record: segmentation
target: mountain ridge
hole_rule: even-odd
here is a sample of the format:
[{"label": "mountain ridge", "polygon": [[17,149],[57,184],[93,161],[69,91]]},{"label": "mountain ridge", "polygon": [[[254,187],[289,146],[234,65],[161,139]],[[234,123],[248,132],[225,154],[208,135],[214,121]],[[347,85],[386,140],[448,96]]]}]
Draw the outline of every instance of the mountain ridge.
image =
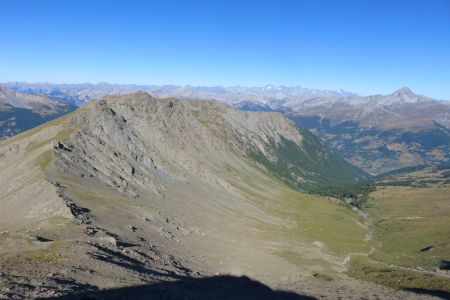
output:
[{"label": "mountain ridge", "polygon": [[[404,298],[425,299],[420,295],[384,288],[348,277],[345,273],[349,267],[346,262],[351,255],[364,255],[370,251],[367,227],[362,217],[337,199],[304,193],[301,188],[314,185],[323,188],[331,183],[356,182],[355,169],[328,150],[325,144],[309,132],[300,130],[296,124],[280,113],[244,112],[218,101],[167,98],[159,99],[143,92],[120,96],[109,96],[100,101],[89,102],[76,111],[0,142],[0,243],[1,288],[7,286],[10,297],[52,297],[78,293],[91,293],[97,290],[169,282],[182,278],[202,279],[223,274],[247,276],[272,288],[283,289],[306,295],[335,297],[336,293],[348,298],[358,298],[376,295],[388,299]],[[322,174],[324,166],[331,174]]]},{"label": "mountain ridge", "polygon": [[[269,85],[257,87],[233,86],[197,86],[187,85],[183,86],[173,85],[146,85],[101,83],[95,84],[88,83],[84,84],[62,84],[40,83],[12,82],[0,84],[16,91],[20,91],[26,93],[34,92],[49,95],[56,97],[66,94],[69,98],[65,99],[80,104],[94,98],[99,98],[111,94],[122,94],[140,91],[148,92],[154,95],[162,98],[172,96],[176,97],[197,98],[202,98],[206,99],[210,98],[223,101],[230,103],[233,99],[227,96],[227,94],[240,95],[251,95],[254,97],[261,97],[265,92],[269,92],[273,97],[284,98],[284,92],[288,95],[335,95],[348,96],[357,94],[345,90],[313,89],[305,88],[299,85]],[[225,98],[219,99],[215,97],[225,94]]]},{"label": "mountain ridge", "polygon": [[[72,113],[0,142],[0,183],[4,187],[1,191],[0,229],[2,242],[0,261],[3,277],[8,279],[9,293],[39,297],[48,295],[49,288],[57,295],[92,289],[135,285],[142,281],[149,282],[167,281],[176,276],[207,277],[216,274],[245,274],[273,286],[283,274],[298,275],[298,267],[281,256],[284,250],[302,254],[308,261],[317,259],[337,270],[345,270],[341,263],[344,244],[366,250],[364,228],[357,225],[358,215],[325,198],[305,194],[289,187],[247,154],[258,150],[269,162],[275,163],[281,158],[288,162],[292,159],[277,152],[276,147],[288,140],[302,149],[305,142],[316,137],[304,137],[295,124],[280,113],[243,112],[223,103],[204,100],[190,101],[171,98],[157,99],[144,92],[122,96],[110,96],[101,101],[88,103]],[[307,232],[290,237],[289,230],[296,230],[298,221],[306,222],[299,227],[313,229],[320,219],[324,226],[338,226],[332,237],[324,235],[322,242],[327,248],[319,248],[312,243],[318,238]],[[309,172],[300,173],[300,166],[293,163],[292,170],[297,173],[289,179],[315,180],[317,175]],[[335,169],[336,176],[354,181],[351,171]],[[17,271],[27,275],[28,285],[20,284],[13,276]],[[292,212],[305,214],[304,218],[295,219]],[[314,266],[301,270],[307,274],[315,271]],[[304,284],[315,290],[314,280]],[[330,154],[320,148],[316,148],[317,153]],[[308,213],[315,216],[310,224]],[[351,238],[347,236],[348,230],[354,232]],[[306,211],[292,207],[305,206]],[[257,243],[258,247],[249,251]]]},{"label": "mountain ridge", "polygon": [[45,93],[60,100],[78,104],[110,94],[121,94],[143,90],[161,98],[174,96],[187,99],[211,99],[230,104],[242,110],[253,111],[276,111],[281,112],[293,119],[302,127],[308,128],[316,134],[332,148],[354,165],[373,175],[416,165],[444,164],[449,162],[450,103],[415,94],[411,89],[404,87],[387,95],[358,96],[344,91],[337,91],[306,89],[300,86],[286,85],[282,86],[268,85],[261,87],[215,87],[112,85],[107,83],[70,85],[66,84],[57,85],[45,83],[36,85],[15,83],[8,86],[18,91]]}]

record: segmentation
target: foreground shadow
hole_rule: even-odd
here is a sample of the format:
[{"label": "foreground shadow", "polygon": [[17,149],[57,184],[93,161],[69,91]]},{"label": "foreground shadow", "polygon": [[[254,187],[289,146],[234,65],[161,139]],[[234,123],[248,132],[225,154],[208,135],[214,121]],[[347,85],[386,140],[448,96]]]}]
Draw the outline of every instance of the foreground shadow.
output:
[{"label": "foreground shadow", "polygon": [[198,278],[183,277],[179,280],[171,282],[162,282],[146,285],[122,288],[103,290],[55,298],[65,300],[81,299],[86,300],[119,299],[169,299],[173,300],[178,299],[189,300],[198,299],[202,300],[219,299],[217,300],[246,299],[256,300],[265,299],[286,299],[290,300],[311,299],[315,298],[284,291],[276,291],[261,283],[244,276],[240,277],[230,276],[214,276],[216,277]]},{"label": "foreground shadow", "polygon": [[410,291],[419,294],[423,294],[438,297],[444,299],[450,299],[450,292],[439,290],[431,290],[419,288],[408,288],[407,291]]}]

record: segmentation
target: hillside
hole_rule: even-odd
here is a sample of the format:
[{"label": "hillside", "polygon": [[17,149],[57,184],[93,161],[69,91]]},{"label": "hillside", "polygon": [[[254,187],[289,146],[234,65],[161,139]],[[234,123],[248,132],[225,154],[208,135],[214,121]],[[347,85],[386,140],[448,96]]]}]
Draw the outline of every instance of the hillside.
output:
[{"label": "hillside", "polygon": [[375,175],[399,169],[420,165],[438,165],[447,164],[450,160],[450,132],[449,128],[450,104],[446,102],[434,100],[423,96],[417,95],[407,88],[403,88],[390,95],[383,96],[355,97],[322,102],[314,99],[310,101],[294,105],[286,110],[287,114],[300,125],[310,129],[350,162],[370,173]]},{"label": "hillside", "polygon": [[[281,114],[243,112],[221,103],[201,100],[156,99],[144,92],[123,96],[113,96],[86,105],[75,112],[4,141],[0,143],[0,206],[0,267],[2,274],[0,291],[10,297],[44,297],[86,292],[146,284],[153,292],[158,293],[157,284],[178,284],[196,290],[201,278],[208,282],[233,282],[233,278],[220,275],[236,276],[237,283],[254,286],[242,274],[275,290],[288,290],[301,295],[354,298],[378,296],[385,298],[426,298],[406,291],[397,291],[358,281],[345,275],[349,253],[369,253],[368,230],[360,216],[337,200],[306,194],[297,189],[302,186],[319,186],[332,183],[355,182],[355,171],[326,148],[320,141],[301,130]],[[338,179],[322,181],[320,172],[311,172],[311,165],[319,170],[325,166]],[[269,168],[283,165],[292,171],[282,176]],[[286,155],[285,147],[293,148],[305,161]],[[177,290],[163,292],[176,296]],[[226,294],[215,294],[219,298]]]},{"label": "hillside", "polygon": [[393,174],[383,180],[382,186],[378,186],[376,191],[370,194],[370,200],[366,206],[367,219],[371,229],[371,253],[367,256],[353,256],[349,266],[348,274],[355,277],[392,287],[417,291],[447,299],[450,295],[450,235],[449,218],[450,212],[448,176],[449,169],[436,170],[427,168],[411,172],[402,172],[397,175]]},{"label": "hillside", "polygon": [[14,135],[37,126],[41,124],[59,117],[76,109],[76,106],[72,105],[52,99],[44,95],[17,93],[7,89],[0,87],[0,140]]}]

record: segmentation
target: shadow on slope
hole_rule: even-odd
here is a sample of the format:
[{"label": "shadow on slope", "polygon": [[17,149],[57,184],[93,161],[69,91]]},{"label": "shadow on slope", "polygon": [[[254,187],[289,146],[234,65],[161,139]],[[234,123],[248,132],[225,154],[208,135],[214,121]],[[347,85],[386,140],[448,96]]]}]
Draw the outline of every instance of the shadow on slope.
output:
[{"label": "shadow on slope", "polygon": [[436,297],[438,297],[444,299],[450,299],[450,292],[438,290],[433,290],[418,288],[407,288],[409,289],[404,289],[418,294],[430,295]]},{"label": "shadow on slope", "polygon": [[290,300],[311,299],[315,298],[284,291],[276,291],[261,283],[253,280],[245,276],[238,277],[232,276],[213,276],[215,277],[199,278],[183,277],[179,280],[172,282],[161,282],[153,284],[139,286],[111,289],[66,296],[52,299],[72,300],[73,299],[97,300],[104,299],[188,299],[214,299],[218,300],[233,299],[252,299],[256,300],[265,299],[286,299]]}]

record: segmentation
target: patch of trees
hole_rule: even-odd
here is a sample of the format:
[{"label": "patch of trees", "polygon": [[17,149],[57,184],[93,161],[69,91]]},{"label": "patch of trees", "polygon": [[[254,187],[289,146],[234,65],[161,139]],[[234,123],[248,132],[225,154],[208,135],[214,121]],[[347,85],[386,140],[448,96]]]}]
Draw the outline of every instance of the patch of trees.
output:
[{"label": "patch of trees", "polygon": [[375,190],[375,186],[372,182],[368,181],[357,184],[339,185],[322,187],[318,188],[308,189],[307,192],[324,196],[331,197],[339,199],[343,201],[347,204],[358,208],[363,209],[369,198],[369,194]]}]

